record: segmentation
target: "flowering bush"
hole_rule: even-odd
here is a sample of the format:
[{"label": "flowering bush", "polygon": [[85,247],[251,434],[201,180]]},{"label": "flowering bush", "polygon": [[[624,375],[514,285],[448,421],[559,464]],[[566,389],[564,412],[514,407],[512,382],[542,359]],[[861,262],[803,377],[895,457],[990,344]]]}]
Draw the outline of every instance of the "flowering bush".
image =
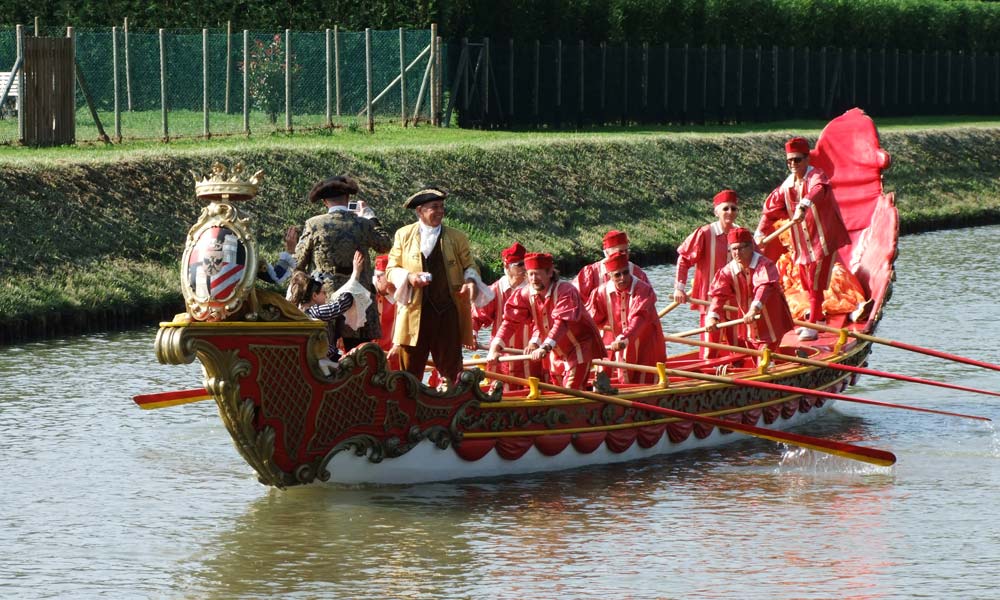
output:
[{"label": "flowering bush", "polygon": [[[280,34],[275,34],[270,42],[266,44],[261,40],[256,40],[249,54],[249,61],[245,66],[248,70],[248,87],[253,106],[266,113],[271,123],[275,123],[284,103],[285,75],[285,51]],[[301,68],[294,63],[294,57],[291,66],[293,75]]]}]

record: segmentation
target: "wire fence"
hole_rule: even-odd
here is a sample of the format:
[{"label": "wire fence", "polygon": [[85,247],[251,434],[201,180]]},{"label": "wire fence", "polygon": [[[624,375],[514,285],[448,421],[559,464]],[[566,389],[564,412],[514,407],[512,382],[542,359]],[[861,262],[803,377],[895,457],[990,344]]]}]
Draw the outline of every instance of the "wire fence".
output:
[{"label": "wire fence", "polygon": [[[368,98],[372,98],[371,123],[429,121],[439,88],[433,83],[432,40],[435,30],[406,30],[347,32],[336,29],[313,32],[280,32],[207,30],[131,30],[117,27],[73,30],[79,82],[84,82],[103,130],[112,139],[165,139],[258,134],[337,127],[368,128]],[[82,85],[76,86],[76,140],[99,140],[98,123],[91,114]],[[11,97],[0,115],[0,144],[19,140],[15,106],[18,99]],[[16,30],[0,30],[0,72],[11,70],[18,55]],[[40,30],[42,36],[60,37],[68,34],[66,29]]]},{"label": "wire fence", "polygon": [[1000,110],[1000,52],[950,51],[903,51],[892,49],[762,47],[724,46],[618,45],[504,40],[499,43],[487,39],[449,44],[447,64],[456,66],[445,73],[445,89],[451,91],[443,118],[465,127],[569,127],[587,125],[646,123],[691,123],[782,120],[796,118],[827,119],[857,105],[877,116],[909,116],[947,114],[997,115]]}]

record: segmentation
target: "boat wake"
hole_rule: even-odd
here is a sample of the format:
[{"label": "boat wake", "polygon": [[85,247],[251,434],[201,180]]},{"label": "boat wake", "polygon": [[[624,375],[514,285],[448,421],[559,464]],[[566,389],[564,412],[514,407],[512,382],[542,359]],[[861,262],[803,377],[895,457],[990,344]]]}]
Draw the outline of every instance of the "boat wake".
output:
[{"label": "boat wake", "polygon": [[[799,447],[786,446],[775,472],[779,474],[855,474],[859,475],[880,474],[886,474],[892,472],[892,467],[884,467]],[[998,441],[998,450],[1000,450],[1000,441]]]}]

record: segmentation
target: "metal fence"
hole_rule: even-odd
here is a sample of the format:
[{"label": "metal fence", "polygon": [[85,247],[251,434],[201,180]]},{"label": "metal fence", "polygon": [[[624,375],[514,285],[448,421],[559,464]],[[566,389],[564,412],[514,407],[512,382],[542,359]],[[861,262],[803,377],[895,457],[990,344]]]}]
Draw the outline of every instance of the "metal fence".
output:
[{"label": "metal fence", "polygon": [[[79,76],[76,106],[77,141],[99,140],[98,121],[111,139],[165,139],[243,134],[257,134],[337,127],[365,128],[378,123],[429,120],[440,92],[436,75],[437,45],[430,44],[437,30],[407,30],[348,32],[335,29],[313,32],[278,32],[210,30],[130,30],[124,27],[72,30]],[[10,71],[18,56],[15,29],[0,30],[0,71]],[[0,116],[0,144],[18,140],[17,120],[9,109]],[[42,36],[66,36],[66,29],[41,30]],[[98,118],[92,116],[83,91],[88,91]]]},{"label": "metal fence", "polygon": [[695,123],[780,120],[797,118],[826,119],[856,105],[877,116],[905,116],[947,114],[997,115],[1000,111],[1000,53],[967,51],[902,51],[893,49],[741,47],[698,47],[662,45],[587,45],[582,43],[493,41],[487,39],[449,44],[447,64],[456,66],[445,72],[445,88],[451,92],[443,113],[446,121],[474,127],[566,127],[589,125],[647,123]]}]

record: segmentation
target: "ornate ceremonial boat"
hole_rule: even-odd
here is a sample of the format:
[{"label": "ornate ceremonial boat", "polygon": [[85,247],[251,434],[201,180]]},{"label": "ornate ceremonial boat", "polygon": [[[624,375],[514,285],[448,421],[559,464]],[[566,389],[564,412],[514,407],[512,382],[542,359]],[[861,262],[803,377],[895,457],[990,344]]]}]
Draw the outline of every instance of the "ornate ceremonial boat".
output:
[{"label": "ornate ceremonial boat", "polygon": [[[626,461],[730,442],[745,436],[718,425],[568,394],[540,391],[536,385],[511,394],[486,384],[483,370],[464,370],[457,385],[441,393],[407,373],[389,370],[384,352],[375,344],[365,344],[346,356],[329,374],[320,363],[327,347],[325,323],[309,320],[277,294],[254,287],[258,261],[248,220],[233,203],[254,194],[223,168],[198,184],[198,196],[212,200],[189,235],[181,271],[187,311],[159,327],[155,353],[162,364],[185,364],[199,359],[204,368],[205,395],[213,398],[240,454],[256,471],[262,483],[282,487],[321,482],[407,483],[510,475]],[[841,250],[842,261],[858,279],[870,302],[870,310],[856,322],[830,322],[840,333],[822,333],[816,341],[800,342],[792,331],[784,340],[782,353],[848,365],[864,365],[870,352],[870,343],[846,336],[843,331],[874,332],[890,295],[899,221],[892,194],[883,194],[880,175],[890,162],[881,148],[873,122],[857,108],[831,122],[820,136],[810,160],[829,174],[853,244]],[[703,362],[691,351],[672,356],[660,368],[660,382],[652,385],[615,384],[617,398],[775,431],[801,424],[826,413],[835,401],[815,395],[708,382],[678,374],[676,369],[716,375],[725,359]],[[737,357],[726,364],[727,376],[818,391],[842,392],[856,374],[828,367],[777,361],[763,369]]]}]

